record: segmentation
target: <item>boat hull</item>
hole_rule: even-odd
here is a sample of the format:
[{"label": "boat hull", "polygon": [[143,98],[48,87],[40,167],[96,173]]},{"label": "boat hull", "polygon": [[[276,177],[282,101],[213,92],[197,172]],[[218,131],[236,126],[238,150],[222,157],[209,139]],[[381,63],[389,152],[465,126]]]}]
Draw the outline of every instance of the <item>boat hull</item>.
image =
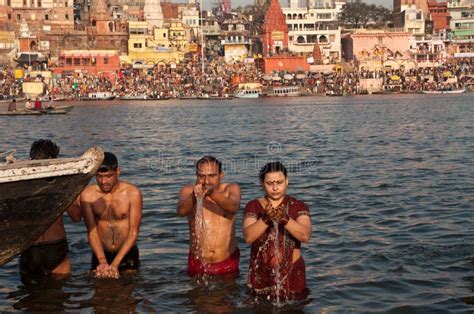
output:
[{"label": "boat hull", "polygon": [[89,182],[102,162],[104,152],[98,148],[92,148],[79,158],[70,159],[39,160],[16,163],[0,167],[0,226],[0,232],[2,236],[0,243],[0,265],[4,264],[26,249],[55,222],[79,195]]}]

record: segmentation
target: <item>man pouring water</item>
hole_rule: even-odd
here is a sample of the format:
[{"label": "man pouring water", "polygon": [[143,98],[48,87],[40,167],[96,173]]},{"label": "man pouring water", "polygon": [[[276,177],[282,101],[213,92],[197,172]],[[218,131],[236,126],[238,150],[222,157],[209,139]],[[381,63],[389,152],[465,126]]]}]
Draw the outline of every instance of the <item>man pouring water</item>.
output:
[{"label": "man pouring water", "polygon": [[206,274],[213,275],[234,274],[238,273],[240,255],[235,236],[235,227],[236,215],[240,206],[241,195],[239,186],[234,183],[221,183],[224,176],[221,162],[212,156],[205,156],[196,163],[196,182],[185,186],[180,190],[177,211],[179,216],[188,218],[190,241],[188,260],[188,274],[192,276]]}]

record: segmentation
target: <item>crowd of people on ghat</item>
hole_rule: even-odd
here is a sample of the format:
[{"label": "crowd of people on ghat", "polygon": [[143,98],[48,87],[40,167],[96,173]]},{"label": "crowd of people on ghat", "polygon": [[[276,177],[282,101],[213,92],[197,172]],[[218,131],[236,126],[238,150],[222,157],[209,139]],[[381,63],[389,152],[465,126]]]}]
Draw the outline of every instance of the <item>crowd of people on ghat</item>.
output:
[{"label": "crowd of people on ghat", "polygon": [[443,64],[439,66],[413,69],[394,69],[388,68],[383,70],[347,69],[336,68],[329,72],[290,73],[282,72],[266,75],[252,63],[242,63],[226,64],[220,56],[207,64],[203,72],[201,63],[192,60],[170,67],[163,68],[158,66],[148,69],[134,69],[130,67],[123,68],[112,75],[104,76],[81,72],[66,76],[55,76],[49,79],[38,76],[34,77],[27,75],[20,80],[15,78],[13,68],[7,66],[0,69],[0,92],[4,95],[23,96],[22,82],[34,81],[44,83],[44,95],[52,98],[78,100],[93,92],[111,92],[118,96],[129,96],[146,95],[152,98],[162,97],[179,98],[202,97],[208,95],[224,96],[234,94],[240,83],[261,83],[264,89],[284,85],[296,85],[301,87],[303,95],[334,94],[354,95],[371,93],[360,81],[366,79],[382,79],[382,92],[398,92],[417,93],[426,90],[451,90],[462,89],[471,90],[474,83],[474,68],[469,62],[462,60]]},{"label": "crowd of people on ghat", "polygon": [[[251,247],[247,285],[252,295],[268,300],[300,300],[307,297],[309,290],[306,285],[305,263],[301,251],[301,244],[309,242],[312,230],[309,209],[305,203],[287,194],[288,174],[286,167],[280,162],[270,162],[260,169],[259,178],[262,189],[262,196],[247,203],[243,213],[243,238]],[[143,196],[138,187],[119,178],[121,172],[117,158],[113,153],[105,152],[103,161],[96,174],[96,183],[86,187],[66,211],[74,223],[84,219],[91,252],[91,273],[98,278],[118,278],[123,275],[137,272],[140,265],[139,250],[137,243],[142,217]],[[222,276],[235,279],[239,273],[240,253],[235,233],[237,214],[241,207],[241,191],[238,184],[223,182],[224,174],[221,161],[212,156],[204,156],[195,163],[196,178],[193,182],[182,187],[179,193],[177,207],[178,216],[187,218],[189,230],[189,248],[187,270],[188,276]],[[21,254],[19,263],[22,280],[46,276],[68,276],[71,272],[71,263],[68,244],[62,215],[30,247]],[[34,142],[30,150],[30,159],[52,159],[58,157],[60,149],[52,140],[41,139]]]}]

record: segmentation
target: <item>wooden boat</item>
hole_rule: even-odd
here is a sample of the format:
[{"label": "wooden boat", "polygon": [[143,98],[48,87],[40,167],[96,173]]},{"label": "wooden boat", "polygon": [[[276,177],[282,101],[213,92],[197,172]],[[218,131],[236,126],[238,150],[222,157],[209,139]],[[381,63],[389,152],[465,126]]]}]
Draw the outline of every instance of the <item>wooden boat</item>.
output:
[{"label": "wooden boat", "polygon": [[75,106],[71,105],[69,106],[57,106],[43,109],[42,111],[41,109],[41,113],[46,114],[66,114],[70,112],[74,107]]},{"label": "wooden boat", "polygon": [[464,89],[460,89],[456,90],[436,90],[432,91],[428,90],[422,90],[423,94],[457,94],[464,93],[467,91]]},{"label": "wooden boat", "polygon": [[0,116],[21,116],[30,115],[34,115],[39,116],[37,115],[42,115],[42,113],[41,111],[31,110],[14,110],[16,111],[12,111],[0,112]]},{"label": "wooden boat", "polygon": [[67,209],[89,182],[102,162],[103,158],[103,150],[95,147],[88,150],[80,158],[68,158],[24,161],[0,166],[0,222],[0,234],[2,234],[2,241],[0,241],[0,265],[4,264],[27,248]]}]

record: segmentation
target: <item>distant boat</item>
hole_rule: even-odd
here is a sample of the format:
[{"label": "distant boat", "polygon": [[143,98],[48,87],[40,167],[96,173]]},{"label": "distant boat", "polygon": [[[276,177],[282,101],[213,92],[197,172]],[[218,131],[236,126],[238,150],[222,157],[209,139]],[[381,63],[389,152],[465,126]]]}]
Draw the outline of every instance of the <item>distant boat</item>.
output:
[{"label": "distant boat", "polygon": [[138,95],[123,95],[118,97],[117,99],[122,100],[148,100],[152,99],[145,94],[140,94]]},{"label": "distant boat", "polygon": [[56,106],[48,108],[43,109],[42,108],[41,113],[46,114],[66,114],[70,112],[74,107],[73,105],[69,106]]},{"label": "distant boat", "polygon": [[12,111],[0,112],[0,116],[19,116],[32,115],[39,116],[37,115],[42,115],[42,113],[41,111],[33,110],[14,110],[16,111]]},{"label": "distant boat", "polygon": [[294,97],[301,96],[301,90],[299,86],[276,86],[265,96],[270,97]]},{"label": "distant boat", "polygon": [[40,160],[29,160],[0,166],[0,233],[2,237],[0,244],[0,265],[4,264],[27,248],[42,234],[48,229],[51,225],[70,205],[91,180],[103,160],[103,153],[102,149],[94,147],[85,152],[81,157]]},{"label": "distant boat", "polygon": [[79,98],[82,100],[111,100],[115,99],[116,95],[114,93],[110,92],[90,92],[92,93],[88,93],[87,96]]},{"label": "distant boat", "polygon": [[457,94],[464,93],[467,91],[464,89],[458,89],[456,90],[437,90],[433,91],[427,90],[423,90],[422,93],[427,94]]},{"label": "distant boat", "polygon": [[259,98],[261,93],[262,92],[258,89],[240,89],[233,95],[237,98],[246,98],[250,99]]}]

